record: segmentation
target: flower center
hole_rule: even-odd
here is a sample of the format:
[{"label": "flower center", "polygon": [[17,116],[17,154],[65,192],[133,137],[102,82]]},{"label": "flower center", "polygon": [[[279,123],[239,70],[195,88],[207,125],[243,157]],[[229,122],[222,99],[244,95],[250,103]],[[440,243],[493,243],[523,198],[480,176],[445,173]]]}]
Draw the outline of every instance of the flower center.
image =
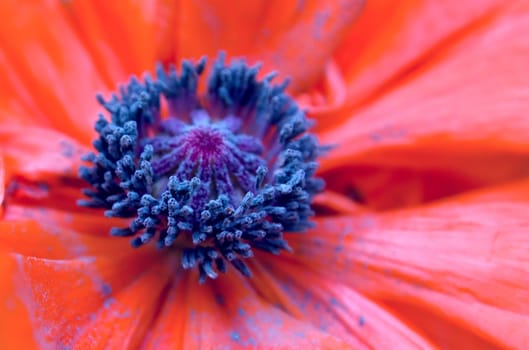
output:
[{"label": "flower center", "polygon": [[209,164],[222,156],[225,151],[226,153],[226,145],[224,145],[224,140],[220,131],[208,126],[200,127],[190,131],[186,137],[183,137],[183,144],[184,152],[189,152],[189,158],[194,161],[200,161],[204,163]]},{"label": "flower center", "polygon": [[283,236],[283,232],[300,232],[310,226],[312,196],[323,189],[323,180],[313,177],[318,164],[314,161],[321,151],[314,136],[307,133],[309,125],[304,113],[284,91],[287,84],[271,85],[272,74],[260,81],[256,78],[259,68],[247,66],[242,60],[226,65],[221,54],[213,66],[205,93],[198,93],[198,81],[205,68],[205,58],[196,64],[184,62],[180,74],[171,66],[168,73],[159,65],[156,80],[146,76],[143,83],[134,78],[107,102],[99,95],[98,100],[110,114],[110,119],[101,116],[94,126],[100,137],[94,141],[95,152],[84,157],[92,165],[80,168],[80,176],[92,185],[83,192],[90,198],[79,202],[82,206],[106,209],[105,216],[131,219],[128,227],[111,229],[113,236],[133,236],[132,247],[139,247],[155,239],[159,247],[178,247],[184,268],[198,267],[201,282],[226,271],[228,263],[248,277],[250,272],[244,260],[253,256],[253,248],[276,254],[289,248]]},{"label": "flower center", "polygon": [[213,122],[206,111],[199,109],[191,112],[191,125],[184,124],[177,128],[172,128],[166,124],[175,124],[173,119],[162,122],[162,128],[158,132],[157,136],[148,139],[147,143],[152,145],[155,158],[151,163],[154,173],[158,175],[157,179],[158,183],[165,184],[170,176],[174,175],[181,181],[188,180],[192,177],[197,177],[204,185],[208,193],[208,199],[214,199],[221,194],[227,195],[232,203],[238,203],[245,193],[254,189],[255,177],[259,166],[265,166],[265,161],[259,156],[263,153],[263,148],[259,140],[254,137],[240,133],[240,123],[237,119],[229,118]]}]

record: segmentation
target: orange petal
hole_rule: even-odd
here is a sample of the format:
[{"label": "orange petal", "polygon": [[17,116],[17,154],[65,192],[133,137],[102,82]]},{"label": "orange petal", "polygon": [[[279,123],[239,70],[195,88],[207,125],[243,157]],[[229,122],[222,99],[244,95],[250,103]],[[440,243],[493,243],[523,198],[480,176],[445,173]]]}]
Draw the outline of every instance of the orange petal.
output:
[{"label": "orange petal", "polygon": [[[125,254],[135,254],[139,260],[149,259],[160,254],[154,247],[142,249],[137,251],[132,249],[128,238],[111,237],[109,233],[110,229],[114,223],[104,219],[102,213],[91,215],[85,215],[77,213],[70,213],[52,208],[10,205],[6,207],[5,217],[0,223],[0,250],[12,252],[27,256],[55,259],[73,259],[84,256],[109,256]],[[127,225],[122,223],[120,227]]]},{"label": "orange petal", "polygon": [[62,2],[60,8],[65,13],[68,21],[81,42],[88,52],[104,78],[107,85],[114,87],[116,83],[125,81],[131,73],[142,74],[146,70],[154,71],[155,62],[159,60],[167,61],[174,58],[172,39],[174,34],[176,17],[178,12],[175,8],[176,2],[167,0],[145,1],[82,1]]},{"label": "orange petal", "polygon": [[184,328],[188,318],[187,300],[189,287],[198,282],[195,280],[189,280],[190,273],[177,273],[172,276],[172,280],[164,299],[160,305],[160,310],[156,318],[152,323],[150,332],[144,340],[144,348],[153,350],[158,349],[183,349],[184,337]]},{"label": "orange petal", "polygon": [[[138,278],[129,286],[105,301],[102,307],[94,314],[90,322],[83,328],[73,345],[74,348],[85,349],[115,349],[119,348],[128,349],[137,349],[143,343],[145,336],[151,332],[151,323],[157,314],[160,300],[163,296],[163,291],[174,274],[174,265],[165,263],[155,265]],[[176,263],[172,259],[170,263]]]},{"label": "orange petal", "polygon": [[[296,348],[325,349],[344,349],[351,348],[348,344],[323,332],[317,330],[309,324],[292,318],[277,307],[268,303],[254,290],[248,286],[247,281],[231,271],[215,281],[207,281],[208,285],[201,286],[196,283],[197,276],[193,273],[189,279],[174,285],[155,327],[147,348],[173,347],[189,349],[202,348],[235,348],[292,349]],[[182,288],[185,292],[177,292]]]},{"label": "orange petal", "polygon": [[361,10],[364,0],[316,1],[238,1],[229,5],[214,1],[203,0],[201,1],[184,1],[180,10],[179,29],[176,40],[178,58],[197,58],[203,55],[216,57],[218,50],[226,50],[229,56],[246,56],[250,62],[264,62],[264,71],[278,70],[282,77],[290,76],[293,82],[291,88],[295,90],[308,86],[321,74],[325,63]]},{"label": "orange petal", "polygon": [[0,152],[0,220],[3,216],[4,205],[5,193],[6,184],[5,173],[6,173],[4,160],[2,155]]},{"label": "orange petal", "polygon": [[0,150],[5,160],[5,190],[6,202],[15,203],[33,206],[60,208],[71,211],[89,212],[80,208],[75,202],[82,197],[81,188],[88,187],[78,176],[79,168],[83,163],[81,159],[82,155],[87,154],[89,150],[72,138],[59,132],[50,129],[31,126],[20,126],[7,125],[0,130]]},{"label": "orange petal", "polygon": [[0,287],[0,348],[5,349],[37,349],[37,344],[36,340],[33,336],[33,332],[27,311],[22,303],[16,295],[14,291],[15,287],[13,278],[16,268],[15,260],[7,255],[0,252],[0,279],[2,283]]},{"label": "orange petal", "polygon": [[[90,140],[90,133],[98,108],[94,94],[105,87],[98,69],[93,63],[91,55],[81,43],[60,9],[64,5],[61,1],[43,2],[30,2],[20,3],[12,1],[3,1],[0,6],[0,12],[4,15],[0,25],[0,40],[2,44],[0,55],[0,73],[4,79],[8,80],[6,92],[2,91],[1,106],[7,106],[8,111],[23,111],[30,114],[25,119],[31,118],[35,123],[52,127],[85,142]],[[18,116],[0,113],[0,117],[9,119],[0,120],[3,124]]]},{"label": "orange petal", "polygon": [[[43,343],[54,347],[62,345],[69,346],[79,337],[95,318],[99,317],[107,305],[113,303],[117,296],[128,294],[127,290],[129,285],[135,286],[134,281],[142,281],[143,276],[155,271],[149,271],[150,263],[136,254],[118,255],[102,257],[80,257],[73,260],[56,260],[40,258],[17,256],[19,271],[16,275],[17,281],[17,294],[23,301],[28,310],[38,339]],[[145,308],[151,300],[143,300]],[[152,303],[156,301],[156,295],[153,295]],[[148,285],[149,289],[158,284]],[[160,273],[156,278],[162,278]]]},{"label": "orange petal", "polygon": [[[360,109],[346,114],[341,122],[334,118],[332,128],[319,134],[323,143],[339,144],[321,163],[323,173],[338,171],[343,182],[375,197],[374,192],[395,189],[399,179],[417,183],[408,192],[416,192],[436,185],[425,181],[433,176],[450,185],[440,186],[430,198],[428,194],[419,193],[419,202],[449,195],[454,188],[465,190],[513,180],[529,175],[529,121],[526,111],[529,107],[529,76],[525,70],[529,47],[529,41],[517,33],[529,31],[529,8],[525,3],[493,19],[490,24],[446,52],[432,58],[429,66],[421,66],[394,90]],[[370,177],[378,173],[388,174],[387,178],[371,189]],[[403,197],[401,192],[394,197]],[[341,181],[329,181],[336,184]]]},{"label": "orange petal", "polygon": [[[416,157],[417,164],[413,166],[386,165],[344,164],[336,168],[322,173],[327,183],[327,189],[347,196],[351,199],[377,210],[407,207],[429,202],[475,189],[526,177],[529,173],[529,166],[528,157],[520,155],[491,154],[479,155],[478,151],[474,154],[465,155],[461,153],[457,154],[444,154],[440,155],[433,152],[430,158],[435,157],[440,162],[436,165],[430,163],[426,150],[420,155],[416,152],[410,151],[408,157]],[[399,156],[392,152],[386,152],[388,161],[402,159],[404,155]],[[455,160],[460,164],[449,164]]]},{"label": "orange petal", "polygon": [[25,88],[20,76],[15,72],[4,51],[5,47],[0,47],[0,72],[2,72],[3,79],[0,79],[0,110],[0,125],[30,125],[38,123],[45,124],[49,124],[46,118],[41,112],[38,105],[32,95],[30,90]]},{"label": "orange petal", "polygon": [[8,125],[0,129],[0,150],[6,165],[2,170],[6,175],[0,191],[4,192],[4,208],[18,203],[32,208],[37,212],[43,207],[60,209],[85,213],[88,211],[79,208],[76,201],[82,197],[80,188],[85,186],[78,177],[78,169],[82,163],[80,157],[89,151],[75,140],[61,133],[47,129],[30,126],[25,127]]},{"label": "orange petal", "polygon": [[[525,2],[517,2],[502,11],[497,11],[489,21],[470,35],[461,38],[445,51],[436,51],[419,65],[405,75],[402,80],[393,86],[385,85],[384,94],[371,99],[352,112],[348,110],[329,121],[327,126],[333,129],[339,127],[334,136],[350,133],[355,138],[360,132],[365,138],[358,140],[354,150],[363,150],[374,143],[388,145],[396,144],[400,138],[427,136],[433,131],[450,133],[459,132],[469,119],[483,129],[466,130],[466,140],[477,134],[496,136],[498,131],[489,122],[491,117],[513,119],[522,124],[522,120],[516,112],[525,108],[526,95],[523,89],[527,83],[528,76],[524,70],[524,65],[529,49],[529,41],[515,33],[526,31],[529,24],[529,9]],[[524,130],[513,130],[514,134],[509,136],[514,141],[524,134]],[[488,8],[481,2],[470,1],[481,11]],[[429,4],[424,6],[444,6],[444,4]],[[465,8],[461,4],[449,1],[458,7]],[[359,101],[349,96],[348,101]],[[472,16],[463,12],[464,16]],[[322,119],[320,124],[327,121]]]},{"label": "orange petal", "polygon": [[455,0],[448,0],[443,2],[410,0],[396,2],[389,0],[366,1],[365,10],[355,26],[349,33],[336,52],[335,56],[348,84],[348,100],[356,103],[364,98],[399,82],[418,66],[425,64],[437,54],[448,51],[461,40],[468,36],[479,36],[481,28],[490,26],[491,17],[495,16],[499,7],[508,4],[500,0],[470,0],[463,3]]},{"label": "orange petal", "polygon": [[314,199],[313,203],[314,207],[318,214],[316,215],[324,215],[332,213],[337,213],[345,215],[358,213],[362,208],[354,202],[348,197],[340,193],[327,190],[317,195]]},{"label": "orange petal", "polygon": [[269,263],[270,273],[277,279],[273,281],[281,287],[289,297],[289,301],[298,307],[303,319],[310,322],[320,329],[350,342],[360,349],[388,349],[397,344],[404,349],[432,349],[436,348],[421,336],[418,325],[408,325],[390,313],[385,306],[375,303],[339,281],[332,280],[321,274],[316,274],[305,266],[294,263],[290,259],[272,258]]},{"label": "orange petal", "polygon": [[[308,110],[311,115],[319,119],[323,125],[319,125],[320,129],[325,126],[328,127],[332,124],[332,120],[337,112],[347,104],[347,86],[342,73],[339,68],[334,59],[329,59],[325,65],[322,75],[318,84],[308,91],[297,95],[296,100],[302,109]],[[331,120],[326,120],[326,118],[331,118]]]},{"label": "orange petal", "polygon": [[77,177],[78,168],[81,163],[80,159],[81,155],[88,153],[88,149],[81,145],[74,139],[60,132],[45,128],[16,126],[4,125],[0,130],[0,150],[4,158],[7,179],[17,176],[32,180],[39,180],[44,181],[49,178],[69,177]]},{"label": "orange petal", "polygon": [[[338,217],[319,220],[317,227],[306,236],[294,236],[288,241],[297,253],[297,260],[332,280],[340,281],[387,305],[409,322],[425,317],[429,320],[416,325],[437,342],[443,341],[446,348],[471,348],[478,343],[503,348],[526,348],[529,344],[525,329],[529,328],[529,261],[526,256],[529,248],[527,207],[529,203],[529,180],[496,189],[466,195],[435,205],[412,210],[388,212],[382,215],[361,215],[353,217]],[[454,337],[447,336],[455,329]]]}]

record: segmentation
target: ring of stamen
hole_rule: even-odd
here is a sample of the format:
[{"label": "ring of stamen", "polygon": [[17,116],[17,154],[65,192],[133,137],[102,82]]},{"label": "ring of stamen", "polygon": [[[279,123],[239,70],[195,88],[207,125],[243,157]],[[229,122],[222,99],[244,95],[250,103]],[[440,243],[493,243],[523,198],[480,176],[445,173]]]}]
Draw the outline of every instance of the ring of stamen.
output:
[{"label": "ring of stamen", "polygon": [[143,83],[134,78],[108,101],[98,95],[98,100],[110,114],[110,121],[101,114],[94,127],[99,136],[94,142],[95,152],[83,158],[92,165],[80,168],[80,176],[92,185],[83,191],[90,199],[79,201],[82,206],[106,209],[105,216],[131,219],[128,227],[111,229],[113,236],[133,236],[132,247],[139,247],[156,238],[159,248],[179,245],[184,269],[198,267],[202,283],[207,277],[216,278],[219,272],[226,272],[227,262],[248,277],[251,273],[243,260],[252,256],[254,248],[276,254],[289,248],[283,236],[283,232],[300,232],[310,227],[311,203],[313,196],[323,189],[323,181],[314,175],[317,167],[316,158],[322,151],[315,138],[306,131],[310,126],[304,113],[284,91],[288,83],[272,86],[273,75],[257,80],[258,67],[248,67],[243,60],[226,65],[222,53],[213,66],[205,93],[198,94],[198,81],[205,68],[205,58],[194,64],[184,61],[180,75],[173,66],[166,72],[160,64],[157,68],[157,80],[146,76]]}]

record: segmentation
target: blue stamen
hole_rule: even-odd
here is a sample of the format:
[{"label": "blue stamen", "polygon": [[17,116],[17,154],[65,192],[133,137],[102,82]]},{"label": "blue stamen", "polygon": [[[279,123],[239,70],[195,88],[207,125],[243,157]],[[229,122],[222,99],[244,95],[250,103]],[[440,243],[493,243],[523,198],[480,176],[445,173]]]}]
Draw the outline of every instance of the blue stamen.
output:
[{"label": "blue stamen", "polygon": [[205,94],[198,94],[199,79],[205,68],[206,60],[202,59],[196,64],[184,61],[179,75],[174,66],[167,72],[158,64],[156,80],[146,76],[143,82],[134,78],[107,101],[101,96],[96,97],[110,115],[109,121],[102,114],[94,125],[99,137],[93,144],[96,151],[83,158],[92,165],[80,168],[80,176],[93,186],[83,192],[90,199],[79,201],[82,206],[106,209],[105,216],[131,219],[128,227],[111,229],[113,236],[133,236],[131,243],[135,249],[155,239],[159,248],[175,246],[181,247],[183,269],[198,267],[201,282],[225,272],[228,262],[245,276],[250,276],[250,270],[243,260],[253,256],[253,248],[276,254],[290,249],[283,236],[283,232],[300,232],[310,227],[312,197],[323,189],[324,182],[315,176],[317,158],[323,150],[314,137],[306,132],[310,127],[305,114],[285,92],[287,84],[271,85],[273,74],[260,81],[257,77],[259,67],[248,67],[243,60],[226,65],[222,53],[213,66]]}]

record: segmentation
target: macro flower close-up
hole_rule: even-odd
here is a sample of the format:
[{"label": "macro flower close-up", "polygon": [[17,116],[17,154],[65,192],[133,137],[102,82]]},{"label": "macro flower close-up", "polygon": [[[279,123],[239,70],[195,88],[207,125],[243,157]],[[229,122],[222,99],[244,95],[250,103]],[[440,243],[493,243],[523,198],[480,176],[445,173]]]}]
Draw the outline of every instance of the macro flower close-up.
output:
[{"label": "macro flower close-up", "polygon": [[529,0],[443,0],[303,0],[269,1],[74,0],[4,1],[0,5],[0,349],[529,349],[529,49]]}]

